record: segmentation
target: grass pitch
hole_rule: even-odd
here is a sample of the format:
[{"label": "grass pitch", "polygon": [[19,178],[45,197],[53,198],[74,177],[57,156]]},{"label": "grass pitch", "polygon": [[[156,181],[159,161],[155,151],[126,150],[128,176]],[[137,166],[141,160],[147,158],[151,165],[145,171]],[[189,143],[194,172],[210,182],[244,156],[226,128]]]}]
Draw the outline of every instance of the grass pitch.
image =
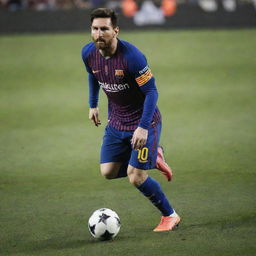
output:
[{"label": "grass pitch", "polygon": [[[30,255],[57,256],[61,255],[118,256],[217,255],[248,256],[256,254],[255,156],[256,72],[256,30],[148,32],[121,33],[120,37],[137,45],[145,54],[156,78],[159,94],[159,106],[163,116],[162,144],[165,148],[167,159],[174,171],[174,180],[169,184],[157,171],[151,171],[152,176],[158,180],[175,208],[183,219],[178,231],[154,234],[151,230],[159,223],[160,215],[142,195],[128,183],[127,179],[107,181],[100,176],[98,164],[101,139],[106,121],[106,98],[102,93],[100,101],[102,127],[96,128],[88,121],[87,90],[87,78],[80,55],[81,47],[90,40],[89,35],[77,34],[6,36],[0,37],[0,82],[1,90],[0,103],[1,126],[0,149],[1,153],[0,180],[0,255]],[[91,237],[87,229],[88,218],[94,210],[103,207],[111,208],[119,214],[122,224],[118,237],[113,242],[98,242]]]}]

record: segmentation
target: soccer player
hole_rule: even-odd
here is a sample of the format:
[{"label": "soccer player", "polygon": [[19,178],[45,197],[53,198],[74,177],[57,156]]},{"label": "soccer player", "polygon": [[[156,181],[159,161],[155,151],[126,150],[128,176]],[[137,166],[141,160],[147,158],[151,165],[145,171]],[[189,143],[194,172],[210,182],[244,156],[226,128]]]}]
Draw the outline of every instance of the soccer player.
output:
[{"label": "soccer player", "polygon": [[145,56],[132,44],[118,38],[119,28],[117,25],[117,16],[113,10],[104,8],[98,8],[91,12],[91,30],[92,42],[84,46],[82,50],[82,57],[88,73],[89,85],[89,119],[98,127],[101,123],[99,118],[98,99],[100,87],[104,91],[108,99],[108,123],[106,127],[101,148],[100,165],[101,174],[108,179],[114,179],[128,176],[129,181],[158,208],[162,215],[160,223],[153,231],[157,232],[173,230],[180,223],[180,218],[172,207],[157,181],[152,178],[148,175],[147,170],[152,169],[158,169],[164,174],[169,182],[172,177],[172,171],[165,161],[163,154],[163,149],[159,146],[159,142],[161,130],[161,116],[158,108],[156,104],[158,96],[154,77],[147,63]]}]

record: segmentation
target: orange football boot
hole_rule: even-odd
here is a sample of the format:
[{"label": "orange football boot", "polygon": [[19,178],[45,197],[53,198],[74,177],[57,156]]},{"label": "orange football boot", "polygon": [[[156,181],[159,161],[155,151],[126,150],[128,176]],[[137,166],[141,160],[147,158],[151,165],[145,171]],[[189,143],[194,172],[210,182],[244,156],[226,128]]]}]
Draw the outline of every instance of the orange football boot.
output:
[{"label": "orange football boot", "polygon": [[173,230],[178,227],[178,223],[179,224],[181,220],[179,216],[177,215],[173,217],[171,216],[162,216],[161,220],[159,224],[153,231],[156,232],[170,231]]},{"label": "orange football boot", "polygon": [[165,161],[164,156],[164,152],[162,147],[160,146],[158,146],[158,151],[156,163],[156,168],[161,171],[164,176],[165,176],[168,181],[171,181],[172,177],[172,171],[171,169]]}]

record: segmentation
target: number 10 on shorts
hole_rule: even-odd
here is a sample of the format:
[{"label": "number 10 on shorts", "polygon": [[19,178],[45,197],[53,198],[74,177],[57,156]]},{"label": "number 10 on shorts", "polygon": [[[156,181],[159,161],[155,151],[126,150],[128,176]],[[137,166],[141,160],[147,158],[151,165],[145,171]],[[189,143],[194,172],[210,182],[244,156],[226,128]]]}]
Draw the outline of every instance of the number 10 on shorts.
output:
[{"label": "number 10 on shorts", "polygon": [[146,163],[148,158],[148,148],[146,147],[141,148],[143,149],[138,150],[138,159],[140,163]]}]

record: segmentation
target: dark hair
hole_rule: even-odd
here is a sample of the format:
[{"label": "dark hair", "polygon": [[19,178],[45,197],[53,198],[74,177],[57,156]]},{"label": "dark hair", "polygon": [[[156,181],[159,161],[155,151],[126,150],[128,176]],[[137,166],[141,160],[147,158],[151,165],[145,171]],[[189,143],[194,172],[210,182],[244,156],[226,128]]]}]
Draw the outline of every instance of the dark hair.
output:
[{"label": "dark hair", "polygon": [[114,10],[106,8],[100,8],[93,10],[91,13],[91,24],[95,18],[110,18],[111,20],[112,25],[114,28],[117,27],[117,16],[115,12],[114,11]]}]

